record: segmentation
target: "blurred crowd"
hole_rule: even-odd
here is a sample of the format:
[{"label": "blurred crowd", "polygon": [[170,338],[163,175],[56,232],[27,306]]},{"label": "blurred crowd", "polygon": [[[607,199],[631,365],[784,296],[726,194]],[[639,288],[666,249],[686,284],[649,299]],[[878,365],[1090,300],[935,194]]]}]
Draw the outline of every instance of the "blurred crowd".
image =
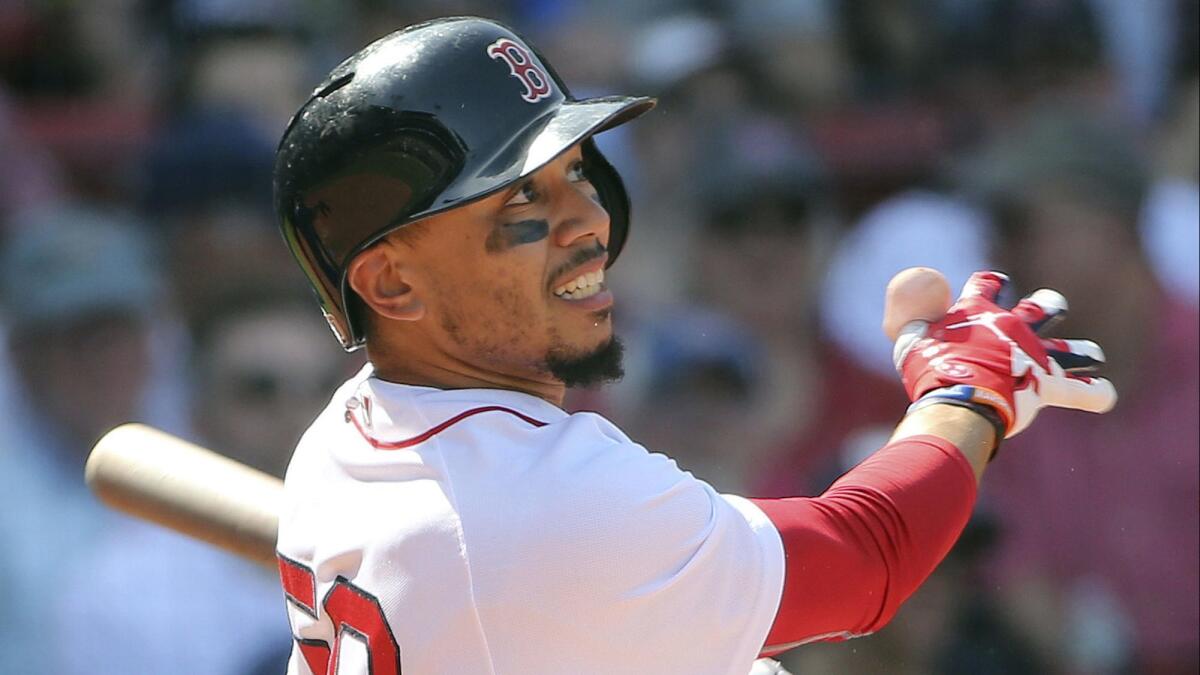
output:
[{"label": "blurred crowd", "polygon": [[814,494],[884,441],[907,405],[879,327],[885,283],[899,269],[918,264],[938,267],[958,286],[975,268],[994,267],[1012,274],[1015,298],[1039,286],[1057,287],[1072,303],[1058,334],[1102,343],[1122,401],[1105,417],[1054,411],[1004,447],[984,481],[978,512],[950,557],[884,632],[851,643],[801,647],[783,659],[795,673],[1195,673],[1200,671],[1200,349],[1197,308],[1200,297],[1200,91],[1196,0],[124,0],[0,1],[0,449],[0,673],[280,673],[291,645],[283,601],[272,573],[99,506],[82,483],[85,453],[102,433],[125,420],[145,421],[281,476],[297,436],[363,356],[338,350],[277,232],[270,206],[273,148],[291,113],[332,66],[374,38],[433,15],[478,14],[508,21],[540,48],[577,94],[632,93],[659,96],[657,110],[599,139],[626,179],[635,205],[631,243],[610,276],[627,357],[625,380],[609,388],[572,392],[569,407],[601,410],[651,450],[662,451],[721,490],[759,496]]}]

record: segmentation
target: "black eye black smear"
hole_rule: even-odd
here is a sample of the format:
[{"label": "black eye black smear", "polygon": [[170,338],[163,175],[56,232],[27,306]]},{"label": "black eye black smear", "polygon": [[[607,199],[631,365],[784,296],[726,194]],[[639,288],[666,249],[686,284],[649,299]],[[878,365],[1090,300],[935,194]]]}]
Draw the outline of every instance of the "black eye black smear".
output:
[{"label": "black eye black smear", "polygon": [[486,250],[490,253],[495,253],[521,245],[539,241],[547,237],[549,233],[549,223],[545,220],[525,220],[501,225],[494,228],[488,236],[485,243]]}]

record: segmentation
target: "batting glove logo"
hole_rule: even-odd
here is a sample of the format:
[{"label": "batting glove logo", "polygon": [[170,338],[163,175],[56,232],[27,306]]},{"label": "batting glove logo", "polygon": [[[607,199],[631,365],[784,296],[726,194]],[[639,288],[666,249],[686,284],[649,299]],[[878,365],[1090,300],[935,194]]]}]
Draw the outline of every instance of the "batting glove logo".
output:
[{"label": "batting glove logo", "polygon": [[525,87],[521,98],[527,102],[533,103],[546,98],[552,94],[551,78],[538,66],[529,50],[509,38],[501,38],[490,44],[486,51],[489,57],[496,60],[502,60],[508,65],[511,75],[519,80]]},{"label": "batting glove logo", "polygon": [[934,363],[934,368],[943,374],[951,378],[964,379],[970,376],[971,371],[961,364],[954,361],[941,360]]}]

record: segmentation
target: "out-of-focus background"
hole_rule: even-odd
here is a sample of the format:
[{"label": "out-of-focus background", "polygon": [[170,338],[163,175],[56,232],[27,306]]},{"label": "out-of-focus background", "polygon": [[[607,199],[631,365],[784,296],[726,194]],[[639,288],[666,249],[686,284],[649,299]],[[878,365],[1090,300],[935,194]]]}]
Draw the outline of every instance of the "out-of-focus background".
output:
[{"label": "out-of-focus background", "polygon": [[534,41],[578,94],[639,93],[661,98],[655,112],[600,139],[631,187],[635,216],[631,244],[610,275],[628,355],[626,380],[607,389],[572,393],[570,407],[602,410],[639,440],[724,490],[761,496],[814,494],[884,440],[906,405],[878,325],[885,282],[914,263],[939,267],[958,286],[974,268],[1009,270],[1021,292],[1056,286],[1073,302],[1060,335],[1092,337],[1105,346],[1122,402],[1104,418],[1052,410],[1004,449],[985,480],[977,515],[948,559],[883,633],[849,643],[803,647],[784,658],[796,673],[1197,673],[1198,659],[1198,454],[1198,17],[1196,0],[406,0],[2,0],[0,6],[0,662],[1,673],[281,673],[290,641],[281,594],[270,574],[175,535],[105,511],[81,482],[84,453],[103,431],[127,419],[150,422],[280,475],[293,443],[336,385],[361,363],[337,348],[277,234],[270,207],[273,148],[291,113],[332,66],[374,38],[431,16],[471,13],[504,19]]}]

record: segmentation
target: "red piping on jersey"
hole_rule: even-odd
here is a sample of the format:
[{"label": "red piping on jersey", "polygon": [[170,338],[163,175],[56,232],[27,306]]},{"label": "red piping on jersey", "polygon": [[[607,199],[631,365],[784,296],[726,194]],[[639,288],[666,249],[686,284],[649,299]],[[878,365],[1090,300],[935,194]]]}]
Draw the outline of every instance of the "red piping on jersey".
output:
[{"label": "red piping on jersey", "polygon": [[467,418],[478,414],[495,411],[508,413],[536,427],[544,427],[546,423],[509,408],[498,406],[486,406],[467,410],[446,420],[422,433],[407,439],[398,441],[381,441],[370,436],[363,428],[354,414],[348,411],[347,418],[355,427],[367,442],[377,449],[382,450],[389,450],[404,449],[424,442],[453,425]]}]

